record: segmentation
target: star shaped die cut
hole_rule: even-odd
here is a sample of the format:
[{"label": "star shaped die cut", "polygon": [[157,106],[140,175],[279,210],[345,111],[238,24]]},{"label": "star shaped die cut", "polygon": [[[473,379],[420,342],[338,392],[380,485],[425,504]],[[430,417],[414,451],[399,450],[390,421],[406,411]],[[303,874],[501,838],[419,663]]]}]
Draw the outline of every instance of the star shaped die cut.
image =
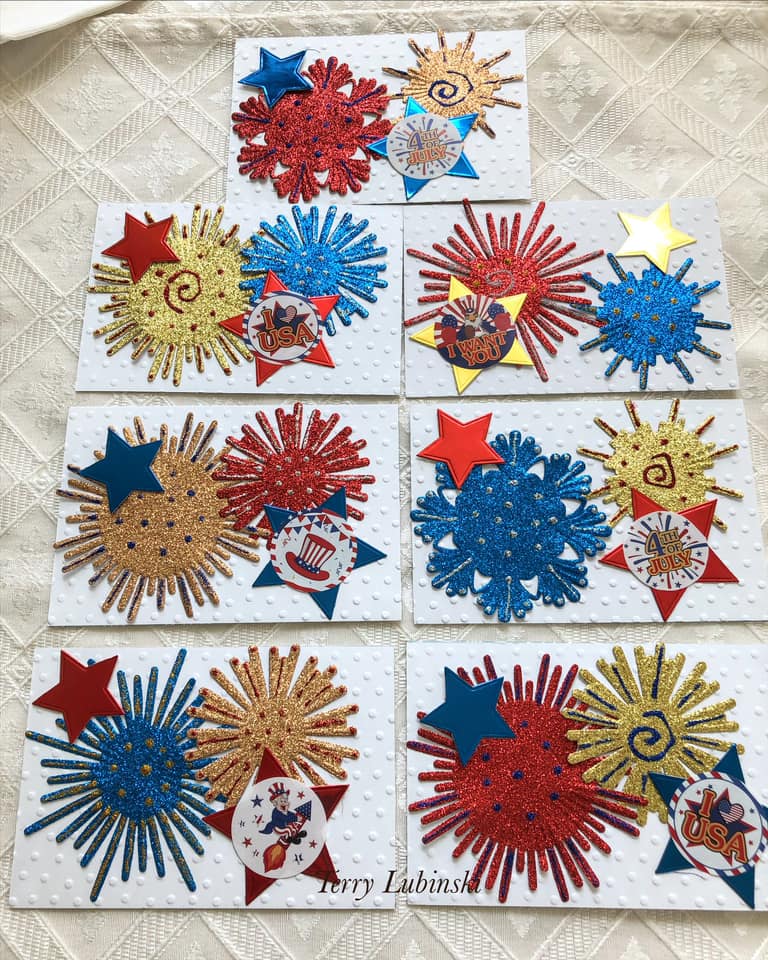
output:
[{"label": "star shaped die cut", "polygon": [[124,714],[123,708],[109,691],[108,687],[118,659],[117,655],[88,665],[82,664],[65,651],[61,651],[59,682],[33,701],[32,705],[61,713],[70,743],[74,742],[93,718],[103,716],[120,716]]}]

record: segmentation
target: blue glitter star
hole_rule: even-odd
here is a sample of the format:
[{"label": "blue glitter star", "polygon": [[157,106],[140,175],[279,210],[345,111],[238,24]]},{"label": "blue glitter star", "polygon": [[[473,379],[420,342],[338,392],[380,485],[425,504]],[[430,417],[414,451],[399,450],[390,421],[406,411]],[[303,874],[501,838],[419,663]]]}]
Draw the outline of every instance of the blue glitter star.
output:
[{"label": "blue glitter star", "polygon": [[248,75],[238,82],[262,89],[268,106],[272,108],[287,92],[312,90],[312,84],[299,73],[306,51],[301,51],[283,58],[278,57],[262,47],[260,51],[259,70]]},{"label": "blue glitter star", "polygon": [[[47,783],[58,788],[40,797],[41,804],[57,804],[52,812],[23,830],[29,836],[77,813],[55,838],[59,844],[76,834],[73,847],[77,850],[88,844],[80,861],[84,869],[100,854],[101,856],[89,899],[96,903],[118,849],[122,843],[121,880],[128,881],[137,852],[139,871],[145,872],[150,847],[158,877],[166,875],[162,838],[188,889],[194,892],[196,884],[179,841],[179,836],[200,857],[205,852],[193,829],[207,838],[211,830],[200,818],[214,811],[200,800],[207,788],[195,780],[195,770],[209,760],[187,762],[185,752],[196,745],[188,734],[203,721],[190,719],[184,709],[196,682],[190,678],[173,701],[186,650],[179,652],[158,701],[156,697],[159,670],[152,666],[145,690],[141,677],[134,676],[132,698],[124,670],[116,673],[123,716],[92,719],[73,743],[33,731],[25,732],[28,739],[74,757],[70,759],[55,757],[42,759],[41,766],[64,772],[48,777]],[[56,726],[65,729],[62,719],[57,719]]]},{"label": "blue glitter star", "polygon": [[[377,276],[386,269],[386,262],[374,263],[368,262],[387,254],[387,247],[375,246],[377,237],[372,232],[361,237],[370,223],[366,218],[355,222],[351,213],[346,212],[334,226],[337,210],[335,206],[329,207],[320,226],[318,207],[312,206],[304,216],[297,205],[292,210],[296,230],[292,227],[284,215],[279,215],[274,226],[262,220],[259,231],[241,251],[246,261],[241,268],[244,275],[254,275],[241,283],[241,288],[252,292],[250,300],[254,305],[262,295],[267,273],[271,270],[289,290],[308,298],[319,296],[339,296],[334,312],[344,326],[350,326],[354,313],[366,319],[370,314],[360,301],[376,303],[375,289],[387,287],[387,281]],[[337,329],[330,316],[324,325],[328,335],[335,335]]]},{"label": "blue glitter star", "polygon": [[583,279],[599,292],[603,304],[598,307],[581,307],[603,322],[599,336],[579,346],[583,352],[599,346],[601,352],[613,351],[616,355],[604,372],[609,378],[625,359],[631,362],[633,373],[640,372],[639,385],[644,391],[647,387],[649,367],[655,367],[658,356],[675,365],[688,383],[693,383],[693,377],[679,353],[696,351],[717,361],[721,355],[702,344],[697,328],[730,329],[730,323],[704,320],[704,315],[694,310],[703,296],[719,286],[719,280],[700,287],[695,283],[687,284],[682,281],[693,262],[689,257],[674,275],[666,274],[653,265],[644,271],[640,279],[622,267],[614,255],[608,253],[608,259],[620,282],[602,284],[586,273]]},{"label": "blue glitter star", "polygon": [[474,686],[465,682],[458,674],[446,667],[444,671],[445,683],[445,701],[423,718],[422,723],[450,733],[453,739],[462,764],[466,764],[471,758],[480,742],[485,738],[502,739],[515,739],[515,734],[498,712],[496,707],[503,682],[503,676]]},{"label": "blue glitter star", "polygon": [[78,471],[80,475],[106,487],[110,512],[114,513],[133,491],[162,492],[163,488],[151,467],[162,441],[156,441],[132,446],[120,437],[113,429],[109,428],[108,432],[105,456],[91,465]]},{"label": "blue glitter star", "polygon": [[[568,454],[543,456],[535,439],[514,431],[507,436],[499,435],[490,445],[505,461],[494,468],[475,467],[461,488],[457,488],[445,463],[435,465],[438,489],[417,500],[418,508],[410,516],[420,524],[413,531],[426,543],[435,543],[427,567],[434,588],[445,589],[447,596],[476,594],[477,602],[486,614],[508,623],[513,615],[523,619],[536,600],[559,607],[580,600],[579,588],[587,586],[587,569],[582,560],[604,550],[604,540],[613,532],[595,506],[585,502],[592,482],[582,461],[572,461]],[[481,588],[475,587],[475,573],[489,579]],[[565,500],[577,500],[577,507],[568,514]],[[441,546],[439,542],[451,534],[454,546]],[[538,582],[535,592],[524,584],[534,579]],[[562,557],[569,546],[577,558]]]}]

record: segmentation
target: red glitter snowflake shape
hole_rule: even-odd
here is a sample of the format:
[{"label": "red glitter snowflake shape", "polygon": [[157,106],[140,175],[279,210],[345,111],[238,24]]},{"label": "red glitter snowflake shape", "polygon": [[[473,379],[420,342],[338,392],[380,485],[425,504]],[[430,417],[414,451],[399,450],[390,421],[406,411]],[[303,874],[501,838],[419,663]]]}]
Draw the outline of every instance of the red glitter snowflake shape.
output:
[{"label": "red glitter snowflake shape", "polygon": [[495,299],[526,293],[526,298],[516,322],[518,333],[541,379],[545,382],[549,378],[536,342],[553,357],[558,352],[554,341],[563,342],[565,333],[576,337],[580,332],[564,318],[575,319],[600,328],[604,322],[573,309],[579,305],[591,305],[592,300],[575,295],[586,291],[581,272],[573,270],[603,255],[603,249],[568,258],[576,246],[575,242],[564,243],[560,236],[553,236],[555,225],[548,224],[536,235],[546,205],[540,202],[521,236],[521,213],[515,213],[510,224],[506,216],[501,217],[498,229],[493,213],[486,213],[486,233],[482,229],[469,200],[465,199],[462,206],[473,237],[460,222],[453,225],[456,236],[447,237],[447,244],[433,243],[433,249],[438,255],[409,248],[407,253],[439,269],[420,269],[426,293],[419,298],[418,303],[437,303],[442,305],[405,321],[408,327],[440,315],[448,299],[451,276],[455,276],[473,292],[487,295]]},{"label": "red glitter snowflake shape", "polygon": [[[452,737],[422,726],[417,732],[421,739],[407,742],[408,748],[434,757],[433,770],[418,774],[421,782],[435,782],[435,796],[409,804],[410,812],[428,811],[420,818],[423,825],[435,824],[421,839],[427,845],[451,831],[459,841],[451,854],[458,859],[468,848],[477,859],[470,881],[477,890],[485,877],[485,890],[498,889],[499,903],[507,900],[513,871],[526,872],[529,890],[536,891],[539,875],[551,871],[561,901],[569,901],[568,878],[575,888],[582,888],[585,879],[596,889],[600,881],[584,854],[594,847],[607,854],[612,850],[602,836],[608,824],[633,836],[638,836],[636,807],[646,804],[646,799],[584,782],[583,773],[594,761],[574,764],[567,761],[573,745],[566,735],[574,724],[562,716],[561,709],[572,701],[569,696],[578,669],[574,664],[563,677],[560,665],[550,671],[550,656],[543,656],[536,682],[524,682],[520,666],[516,664],[512,683],[504,681],[496,710],[516,734],[512,739],[483,739],[466,765],[461,764]],[[471,677],[465,670],[456,671],[465,682],[475,685],[497,678],[493,662],[488,655],[483,659],[487,677],[476,667]]]},{"label": "red glitter snowflake shape", "polygon": [[[391,122],[381,118],[389,102],[386,86],[368,78],[355,80],[348,66],[332,57],[326,62],[320,58],[304,72],[314,84],[311,92],[286,94],[270,109],[262,95],[240,104],[243,112],[233,114],[234,132],[246,142],[238,156],[240,173],[255,179],[273,178],[279,197],[289,196],[290,202],[297,202],[300,195],[306,203],[319,194],[321,186],[344,196],[349,189],[356,193],[370,177],[370,143],[387,136],[392,126]],[[322,184],[316,174],[328,172]],[[366,123],[366,114],[375,115],[376,119]],[[285,171],[277,174],[278,164]],[[351,84],[348,93],[341,89]]]},{"label": "red glitter snowflake shape", "polygon": [[255,418],[261,434],[249,424],[243,424],[241,437],[227,437],[228,448],[220,458],[221,465],[214,474],[216,480],[230,481],[231,485],[219,490],[218,496],[227,500],[227,505],[221,512],[221,516],[233,516],[235,530],[253,525],[267,535],[271,530],[264,510],[265,503],[298,513],[317,506],[342,487],[346,490],[348,516],[359,521],[365,515],[348,501],[367,502],[368,496],[362,485],[375,483],[375,476],[352,472],[371,464],[369,459],[358,454],[367,445],[364,439],[352,440],[350,426],[333,433],[341,417],[336,412],[325,419],[317,408],[310,413],[305,429],[303,404],[296,402],[292,414],[277,408],[275,415],[277,431],[263,411],[256,412]]}]

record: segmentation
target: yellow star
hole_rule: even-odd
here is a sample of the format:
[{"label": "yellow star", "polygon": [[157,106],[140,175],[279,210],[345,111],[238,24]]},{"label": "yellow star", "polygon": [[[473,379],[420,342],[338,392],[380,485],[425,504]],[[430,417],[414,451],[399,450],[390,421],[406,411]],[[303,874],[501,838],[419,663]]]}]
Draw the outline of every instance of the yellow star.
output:
[{"label": "yellow star", "polygon": [[[531,366],[533,362],[516,336],[510,349],[498,362],[502,364],[507,364]],[[466,368],[451,364],[458,393],[461,394],[482,372],[484,368]],[[526,297],[524,293],[495,300],[506,310],[512,320],[516,321]],[[409,339],[434,349],[438,349],[435,337],[435,323],[413,335]],[[448,303],[466,296],[473,296],[472,291],[453,276],[450,280]]]},{"label": "yellow star", "polygon": [[666,273],[671,250],[696,242],[695,238],[688,235],[672,226],[670,206],[668,201],[646,217],[619,211],[618,215],[628,233],[628,237],[615,256],[645,256],[660,269]]}]

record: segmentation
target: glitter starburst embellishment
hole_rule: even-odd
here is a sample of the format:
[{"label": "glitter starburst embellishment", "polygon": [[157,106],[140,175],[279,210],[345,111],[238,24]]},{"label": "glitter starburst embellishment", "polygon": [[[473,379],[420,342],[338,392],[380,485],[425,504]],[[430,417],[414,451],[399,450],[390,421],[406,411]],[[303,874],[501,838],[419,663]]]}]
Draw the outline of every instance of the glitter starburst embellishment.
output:
[{"label": "glitter starburst embellishment", "polygon": [[[172,262],[155,262],[135,280],[129,264],[118,266],[100,263],[94,265],[94,285],[88,288],[90,293],[111,295],[109,303],[99,307],[100,313],[111,313],[115,319],[94,331],[94,336],[104,338],[109,358],[130,346],[132,360],[137,361],[146,354],[153,359],[146,378],[152,383],[159,374],[162,379],[172,378],[174,386],[180,386],[185,365],[192,364],[202,374],[206,361],[213,358],[228,376],[241,359],[249,361],[252,357],[240,338],[220,326],[220,322],[245,313],[248,299],[239,288],[241,258],[236,225],[226,231],[221,228],[223,210],[203,212],[198,204],[194,210],[190,226],[182,226],[174,215],[165,241],[176,259]],[[147,223],[153,223],[153,218],[147,212]]]},{"label": "glitter starburst embellishment", "polygon": [[341,780],[348,778],[342,762],[360,757],[357,750],[336,742],[335,738],[356,737],[357,729],[348,725],[348,717],[358,712],[356,703],[325,709],[347,695],[347,687],[333,683],[337,670],[331,665],[320,671],[317,656],[308,656],[298,671],[301,653],[300,647],[294,644],[286,657],[275,646],[269,649],[267,677],[264,672],[259,647],[250,647],[247,662],[234,658],[229,662],[235,680],[219,668],[211,669],[211,677],[224,694],[207,688],[201,689],[202,703],[188,711],[199,722],[207,721],[215,726],[196,726],[190,735],[196,744],[187,752],[187,759],[199,766],[197,778],[209,780],[208,800],[222,795],[231,805],[238,802],[260,764],[266,747],[290,776],[317,784],[325,784],[324,773]]},{"label": "glitter starburst embellishment", "polygon": [[[292,203],[299,200],[310,201],[324,188],[344,196],[348,191],[359,192],[370,177],[371,143],[387,135],[391,127],[390,121],[381,118],[388,105],[387,87],[370,78],[355,79],[347,64],[339,63],[335,56],[326,61],[319,59],[308,67],[305,74],[312,83],[312,89],[305,93],[294,93],[284,96],[271,108],[262,96],[241,103],[241,112],[232,115],[234,132],[245,142],[238,156],[239,172],[252,180],[272,178],[279,197],[287,196]],[[319,175],[326,174],[320,182]]]},{"label": "glitter starburst embellishment", "polygon": [[[608,789],[618,786],[647,798],[649,810],[656,812],[662,821],[667,817],[667,806],[652,785],[649,775],[654,772],[683,778],[710,770],[731,746],[731,742],[712,735],[735,732],[739,724],[727,718],[727,713],[736,705],[734,699],[712,702],[712,698],[719,690],[719,682],[706,680],[707,664],[699,661],[684,677],[685,655],[667,656],[664,644],[658,644],[650,656],[640,647],[635,648],[635,671],[620,646],[613,649],[614,662],[598,659],[597,668],[602,680],[587,669],[580,669],[579,678],[584,687],[574,693],[578,708],[564,710],[564,716],[584,724],[569,731],[566,736],[577,744],[569,759],[571,763],[591,763],[584,778]],[[640,810],[640,822],[645,823],[648,811]]]},{"label": "glitter starburst embellishment", "polygon": [[438,317],[449,297],[451,277],[455,277],[474,293],[486,295],[494,300],[525,294],[525,300],[516,321],[516,330],[541,379],[545,381],[549,378],[539,348],[554,357],[557,352],[556,343],[564,342],[564,333],[576,337],[580,331],[565,319],[573,319],[600,327],[602,321],[577,308],[591,306],[591,300],[577,295],[586,290],[581,272],[574,272],[576,268],[601,256],[602,250],[570,257],[576,247],[576,242],[564,242],[551,223],[539,229],[546,205],[539,203],[527,226],[523,230],[521,213],[515,213],[511,221],[504,215],[497,226],[493,213],[486,213],[486,232],[481,226],[469,201],[464,199],[463,204],[471,235],[461,223],[454,224],[455,235],[447,238],[447,244],[433,243],[434,254],[409,248],[407,253],[438,269],[421,269],[425,292],[417,301],[423,304],[441,304],[405,321],[406,328]]},{"label": "glitter starburst embellishment", "polygon": [[[603,837],[607,824],[634,837],[640,832],[634,822],[645,799],[584,781],[589,763],[568,764],[572,746],[567,737],[571,724],[560,712],[568,700],[578,667],[572,666],[565,674],[559,665],[550,671],[550,656],[543,656],[535,683],[524,679],[521,667],[516,664],[512,681],[504,680],[495,711],[510,730],[510,736],[482,739],[467,762],[462,764],[453,737],[423,726],[418,729],[419,739],[407,742],[408,749],[433,757],[434,770],[419,773],[419,781],[434,783],[435,796],[411,803],[408,811],[422,813],[421,823],[430,828],[422,835],[422,844],[429,844],[452,832],[456,841],[452,857],[459,858],[470,849],[476,861],[470,881],[477,890],[483,881],[486,891],[497,889],[499,902],[506,903],[514,873],[526,874],[529,889],[535,892],[543,875],[551,874],[561,901],[569,901],[569,885],[580,890],[586,881],[596,889],[601,882],[585,855],[594,848],[608,855],[612,849]],[[492,659],[486,655],[483,669],[457,671],[464,684],[476,688],[498,679]]]},{"label": "glitter starburst embellishment", "polygon": [[647,390],[649,370],[660,358],[677,368],[687,383],[693,383],[695,379],[680,354],[695,351],[714,360],[720,359],[720,354],[701,343],[700,328],[727,330],[732,326],[728,323],[704,319],[704,314],[695,310],[702,297],[719,286],[719,280],[703,285],[685,283],[683,279],[694,262],[689,257],[674,275],[664,273],[653,264],[638,278],[630,271],[625,271],[614,255],[608,253],[608,260],[619,281],[602,284],[586,273],[583,279],[599,292],[602,305],[583,308],[598,320],[602,330],[598,336],[580,346],[580,350],[587,351],[597,347],[603,352],[612,351],[615,355],[605,371],[606,378],[611,377],[625,360],[630,362],[633,373],[639,373],[639,389]]},{"label": "glitter starburst embellishment", "polygon": [[486,120],[486,110],[498,106],[521,108],[520,102],[497,96],[503,85],[524,79],[522,74],[500,76],[491,69],[510,55],[509,49],[489,58],[476,58],[472,46],[476,36],[474,31],[469,32],[465,40],[459,42],[453,47],[448,46],[444,32],[440,29],[437,34],[438,48],[420,47],[412,38],[407,43],[417,59],[416,65],[405,70],[385,66],[382,72],[405,81],[403,89],[393,97],[405,101],[411,96],[427,111],[449,119],[468,114],[477,114],[474,126],[493,138],[495,133]]},{"label": "glitter starburst embellishment", "polygon": [[[595,418],[596,425],[608,435],[612,453],[579,447],[580,454],[599,460],[611,474],[604,485],[588,494],[594,498],[600,497],[607,503],[615,503],[619,509],[608,521],[613,526],[632,511],[632,490],[636,490],[661,505],[664,509],[675,512],[703,503],[710,494],[739,498],[743,496],[741,492],[718,484],[714,477],[706,475],[718,459],[737,451],[737,443],[719,449],[715,443],[703,441],[702,436],[716,418],[710,415],[696,429],[686,429],[686,420],[679,417],[679,399],[672,402],[668,417],[654,428],[647,422],[641,420],[634,402],[627,399],[624,403],[634,430],[619,430],[600,418]],[[715,515],[714,524],[724,531],[727,525]]]},{"label": "glitter starburst embellishment", "polygon": [[[205,853],[197,834],[208,837],[211,829],[200,819],[214,811],[201,800],[207,789],[194,778],[199,764],[185,758],[191,732],[202,721],[189,718],[184,709],[194,689],[194,680],[190,679],[177,694],[176,690],[186,651],[180,650],[158,699],[159,668],[153,665],[145,686],[140,676],[134,676],[132,696],[124,670],[116,672],[123,716],[93,718],[73,743],[30,730],[25,733],[28,739],[58,752],[41,760],[41,766],[58,772],[48,777],[48,784],[55,789],[39,798],[56,809],[23,830],[27,836],[71,818],[56,836],[57,844],[73,838],[74,850],[84,850],[80,862],[82,867],[99,864],[90,895],[91,902],[97,901],[116,856],[120,856],[122,882],[129,881],[136,859],[140,873],[147,871],[150,850],[158,878],[166,876],[165,859],[169,854],[188,889],[194,892],[196,884],[185,853],[186,846],[199,857]],[[57,727],[64,729],[64,721],[56,720]]]},{"label": "glitter starburst embellishment", "polygon": [[[189,414],[179,435],[173,435],[162,425],[152,469],[162,489],[131,491],[113,512],[104,484],[83,478],[80,466],[70,465],[71,476],[66,489],[57,490],[57,495],[79,503],[79,513],[68,516],[65,522],[79,526],[79,534],[55,543],[54,548],[64,550],[64,575],[91,564],[95,572],[88,582],[93,587],[106,583],[109,589],[100,609],[107,613],[114,607],[133,623],[145,598],[153,596],[157,610],[164,611],[167,597],[178,594],[186,616],[194,617],[193,605],[220,602],[212,579],[218,574],[231,578],[232,570],[228,562],[232,554],[257,562],[253,534],[237,532],[231,520],[220,515],[219,485],[212,475],[219,461],[209,444],[217,426],[216,421],[207,426]],[[149,437],[141,417],[134,420],[134,429],[123,430],[126,444],[133,447],[158,441]],[[97,450],[97,462],[104,458]]]},{"label": "glitter starburst embellishment", "polygon": [[[296,205],[292,210],[295,228],[284,215],[278,216],[274,225],[262,220],[259,231],[243,249],[242,272],[246,278],[240,286],[250,294],[253,305],[261,298],[268,271],[272,271],[287,288],[306,297],[339,296],[333,312],[343,325],[350,326],[354,315],[365,319],[370,315],[364,303],[373,304],[378,301],[374,290],[387,288],[387,281],[381,276],[386,270],[386,262],[381,259],[387,254],[387,247],[376,245],[377,235],[368,231],[368,219],[357,219],[348,211],[337,220],[337,207],[329,207],[320,221],[319,209],[313,205],[305,215]],[[337,331],[331,314],[325,324],[325,331],[332,337]]]},{"label": "glitter starburst embellishment", "polygon": [[[316,507],[341,488],[345,488],[347,501],[366,503],[368,496],[363,487],[376,481],[374,476],[356,472],[370,464],[369,458],[360,456],[367,443],[364,439],[353,440],[351,427],[336,428],[342,418],[336,412],[325,418],[316,408],[309,414],[305,423],[303,404],[296,402],[291,413],[278,409],[275,413],[275,427],[263,410],[255,414],[256,427],[244,423],[241,437],[227,437],[228,447],[221,456],[221,464],[214,477],[223,484],[217,495],[228,502],[222,509],[222,516],[233,518],[236,531],[251,526],[269,533],[271,529],[266,520],[265,505],[298,512]],[[364,515],[360,509],[348,503],[347,512],[350,519],[361,520]]]},{"label": "glitter starburst embellishment", "polygon": [[[601,552],[612,529],[603,523],[605,516],[586,502],[591,482],[582,461],[571,461],[569,454],[544,456],[536,440],[514,431],[507,436],[500,435],[489,444],[504,462],[487,470],[476,466],[459,490],[445,464],[436,464],[437,492],[431,491],[417,500],[418,509],[413,511],[414,533],[426,543],[435,543],[427,565],[435,589],[445,589],[447,596],[473,594],[485,614],[508,623],[513,616],[523,619],[537,601],[558,607],[581,600],[580,589],[588,586],[587,568],[582,561]],[[440,544],[450,534],[454,546]],[[476,574],[488,581],[478,588]],[[567,501],[575,501],[575,508],[568,512]]]}]

